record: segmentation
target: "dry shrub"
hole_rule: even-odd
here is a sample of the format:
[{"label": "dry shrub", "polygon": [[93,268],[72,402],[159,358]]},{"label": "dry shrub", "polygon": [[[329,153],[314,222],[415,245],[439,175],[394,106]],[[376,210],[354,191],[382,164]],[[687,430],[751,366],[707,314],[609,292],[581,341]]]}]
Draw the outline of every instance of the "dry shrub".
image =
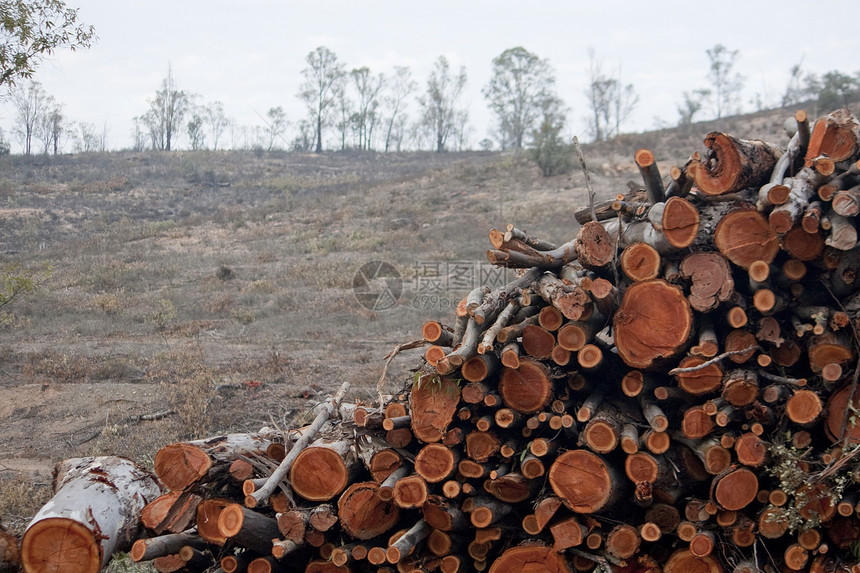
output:
[{"label": "dry shrub", "polygon": [[217,315],[224,315],[237,304],[235,297],[229,293],[223,293],[215,296],[205,302],[204,309],[208,314]]},{"label": "dry shrub", "polygon": [[120,312],[123,305],[118,295],[114,293],[101,293],[94,296],[91,302],[91,308],[105,313],[109,315],[114,315]]},{"label": "dry shrub", "polygon": [[23,375],[32,383],[38,379],[48,379],[55,382],[73,383],[86,380],[90,377],[92,370],[92,362],[88,357],[71,355],[48,350],[28,353],[22,371]]},{"label": "dry shrub", "polygon": [[183,433],[189,438],[197,438],[204,437],[210,429],[210,416],[208,412],[209,405],[216,398],[215,381],[216,373],[205,361],[203,349],[197,343],[187,343],[173,349],[161,357],[148,373],[149,380],[158,383],[168,403],[176,412],[181,424]]},{"label": "dry shrub", "polygon": [[18,535],[22,534],[28,523],[38,511],[52,496],[51,488],[49,483],[34,484],[31,479],[26,476],[17,474],[10,477],[0,477],[0,516],[3,520],[3,524],[9,532]]}]

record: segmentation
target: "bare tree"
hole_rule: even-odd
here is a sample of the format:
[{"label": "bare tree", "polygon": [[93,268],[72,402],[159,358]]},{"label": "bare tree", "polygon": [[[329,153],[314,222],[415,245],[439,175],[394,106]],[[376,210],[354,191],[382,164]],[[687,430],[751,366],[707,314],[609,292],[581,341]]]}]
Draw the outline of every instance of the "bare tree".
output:
[{"label": "bare tree", "polygon": [[632,84],[624,85],[619,77],[612,77],[603,71],[602,63],[597,59],[593,49],[589,49],[589,85],[586,92],[592,116],[588,125],[595,141],[607,140],[621,133],[621,124],[629,118],[638,102],[638,97]]},{"label": "bare tree", "polygon": [[302,71],[305,81],[301,86],[298,96],[306,103],[311,121],[315,128],[315,151],[320,154],[323,150],[322,137],[323,128],[329,125],[331,113],[337,103],[337,87],[344,82],[345,73],[343,65],[339,62],[335,53],[321,45],[306,56],[307,67]]},{"label": "bare tree", "polygon": [[386,109],[387,126],[384,151],[389,152],[392,143],[396,143],[396,147],[398,151],[404,137],[403,128],[407,124],[404,118],[407,98],[416,90],[416,84],[408,67],[396,66],[394,70],[394,76],[387,82],[387,89],[382,99]]},{"label": "bare tree", "polygon": [[710,95],[710,90],[706,89],[696,89],[691,92],[686,90],[683,94],[683,100],[681,104],[678,104],[677,108],[679,115],[679,125],[688,125],[692,123],[695,115],[700,112],[705,102]]},{"label": "bare tree", "polygon": [[266,128],[265,132],[268,139],[268,144],[267,148],[270,152],[274,148],[276,140],[283,139],[283,135],[287,127],[288,123],[286,114],[281,106],[269,108],[267,115]]},{"label": "bare tree", "polygon": [[191,108],[193,103],[191,94],[179,90],[172,73],[172,69],[169,65],[167,76],[163,79],[161,89],[157,91],[155,97],[149,100],[150,109],[141,117],[143,124],[147,127],[153,149],[170,151],[177,137],[184,118]]},{"label": "bare tree", "polygon": [[78,135],[76,145],[78,152],[88,153],[98,151],[100,148],[100,138],[98,133],[94,124],[82,122],[78,124]]},{"label": "bare tree", "polygon": [[61,104],[57,104],[52,96],[48,96],[45,107],[45,111],[40,118],[38,130],[43,147],[43,152],[58,155],[61,144],[61,140],[66,131],[66,119],[63,113]]},{"label": "bare tree", "polygon": [[555,75],[547,60],[543,59],[521,47],[514,47],[506,50],[493,59],[493,70],[491,79],[482,91],[497,119],[498,141],[502,149],[511,148],[519,152],[523,147],[525,136],[535,129],[541,118],[541,111],[550,99],[555,98]]},{"label": "bare tree", "polygon": [[31,155],[33,138],[38,137],[37,130],[49,104],[49,97],[39,82],[31,81],[25,86],[16,86],[11,92],[11,100],[15,115],[15,124],[14,131],[20,138],[24,154]]},{"label": "bare tree", "polygon": [[190,117],[187,123],[187,133],[191,150],[199,150],[205,148],[204,114],[201,107],[194,106],[190,113]]},{"label": "bare tree", "polygon": [[724,113],[731,113],[735,111],[739,95],[744,85],[744,78],[733,70],[739,53],[739,50],[729,50],[721,44],[717,44],[713,48],[706,50],[710,62],[708,78],[713,89],[716,118],[720,119]]},{"label": "bare tree", "polygon": [[203,118],[205,123],[208,127],[212,138],[212,144],[213,150],[217,150],[221,138],[229,125],[229,120],[224,111],[223,102],[216,101],[203,107]]},{"label": "bare tree", "polygon": [[367,150],[371,149],[372,132],[380,120],[379,112],[380,100],[380,95],[385,85],[385,78],[383,74],[372,75],[367,66],[351,70],[350,74],[357,97],[357,105],[353,122],[357,137],[357,148]]},{"label": "bare tree", "polygon": [[444,152],[449,138],[458,128],[463,111],[459,107],[459,101],[467,81],[465,67],[462,66],[456,76],[452,74],[448,60],[445,56],[440,56],[436,61],[428,78],[426,93],[418,100],[423,109],[422,124],[433,135],[436,152]]},{"label": "bare tree", "polygon": [[340,149],[345,151],[347,144],[347,136],[353,125],[353,102],[350,98],[346,88],[346,82],[339,82],[334,88],[334,97],[338,114],[338,118],[335,123],[335,127],[340,135]]}]

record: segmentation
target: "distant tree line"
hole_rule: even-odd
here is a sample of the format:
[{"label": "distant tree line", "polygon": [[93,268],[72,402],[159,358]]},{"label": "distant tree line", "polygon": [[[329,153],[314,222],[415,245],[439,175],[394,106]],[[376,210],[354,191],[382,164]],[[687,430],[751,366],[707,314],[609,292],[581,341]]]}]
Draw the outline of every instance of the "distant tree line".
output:
[{"label": "distant tree line", "polygon": [[[396,151],[420,149],[442,152],[469,148],[473,130],[463,96],[468,80],[465,67],[454,67],[445,56],[439,56],[421,85],[406,66],[384,73],[365,66],[350,69],[331,49],[321,45],[307,54],[296,96],[305,106],[305,114],[290,121],[282,106],[272,106],[260,119],[262,125],[242,126],[228,116],[222,101],[206,102],[197,94],[181,89],[171,66],[144,111],[133,120],[132,149],[174,150],[181,139],[187,149],[281,149],[318,153],[327,150]],[[41,54],[33,46],[89,47],[95,37],[92,29],[78,24],[60,0],[0,0],[0,89],[7,89],[15,123],[12,133],[20,143],[24,154],[106,151],[108,126],[72,122],[65,114],[62,106],[31,77]],[[548,60],[519,46],[506,49],[491,61],[491,78],[481,91],[494,119],[491,132],[478,143],[479,148],[529,152],[547,175],[566,169],[570,153],[570,135],[566,133],[569,109],[557,92],[555,71]],[[608,141],[621,134],[640,100],[633,84],[622,81],[621,67],[609,67],[589,48],[586,88],[587,113],[581,116],[593,141]],[[683,93],[677,106],[679,126],[709,117],[718,119],[739,112],[745,80],[737,71],[739,52],[718,44],[706,51],[708,63],[701,85]],[[787,106],[811,100],[821,110],[842,106],[860,98],[860,73],[850,76],[834,70],[820,76],[806,71],[798,64],[791,68],[790,79],[780,103]],[[42,44],[24,33],[16,34],[14,17],[23,11],[35,22],[49,18],[60,35]],[[10,146],[0,131],[0,153],[9,153]],[[767,104],[758,93],[752,104],[760,109]],[[26,54],[15,59],[10,53]]]}]

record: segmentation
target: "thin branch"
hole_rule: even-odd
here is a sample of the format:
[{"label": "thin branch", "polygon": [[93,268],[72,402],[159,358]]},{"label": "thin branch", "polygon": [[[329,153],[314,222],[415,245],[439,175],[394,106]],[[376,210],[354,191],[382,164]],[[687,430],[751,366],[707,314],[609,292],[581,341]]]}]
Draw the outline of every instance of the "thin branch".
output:
[{"label": "thin branch", "polygon": [[758,350],[762,350],[760,346],[754,345],[747,348],[725,352],[696,366],[681,368],[676,368],[669,371],[668,374],[672,375],[695,372],[703,369],[724,359],[732,356],[744,354],[751,351]]},{"label": "thin branch", "polygon": [[589,197],[589,205],[591,216],[593,221],[598,221],[595,208],[595,193],[593,189],[588,169],[577,137],[573,136],[573,144],[578,156],[582,170],[584,174]]}]

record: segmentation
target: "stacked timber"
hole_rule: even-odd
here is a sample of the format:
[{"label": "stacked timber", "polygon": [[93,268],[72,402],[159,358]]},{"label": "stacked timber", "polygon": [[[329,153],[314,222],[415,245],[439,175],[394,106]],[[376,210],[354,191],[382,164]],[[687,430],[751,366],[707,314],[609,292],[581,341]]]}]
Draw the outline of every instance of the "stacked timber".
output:
[{"label": "stacked timber", "polygon": [[860,123],[843,109],[810,123],[804,112],[795,113],[786,147],[711,132],[704,141],[707,151],[672,169],[666,185],[649,150],[634,155],[644,183],[611,201],[590,205],[575,214],[581,226],[575,239],[558,246],[512,226],[490,232],[489,262],[518,270],[513,281],[497,289],[477,288],[462,300],[448,325],[433,320],[423,324],[424,360],[402,392],[377,405],[343,404],[348,384],[320,408],[312,423],[285,436],[252,435],[214,442],[170,444],[157,454],[154,469],[169,492],[144,507],[141,521],[150,533],[134,542],[132,559],[153,561],[158,571],[517,572],[785,573],[791,571],[860,573],[860,401],[857,328],[860,323],[860,256],[855,219],[860,212]]}]

